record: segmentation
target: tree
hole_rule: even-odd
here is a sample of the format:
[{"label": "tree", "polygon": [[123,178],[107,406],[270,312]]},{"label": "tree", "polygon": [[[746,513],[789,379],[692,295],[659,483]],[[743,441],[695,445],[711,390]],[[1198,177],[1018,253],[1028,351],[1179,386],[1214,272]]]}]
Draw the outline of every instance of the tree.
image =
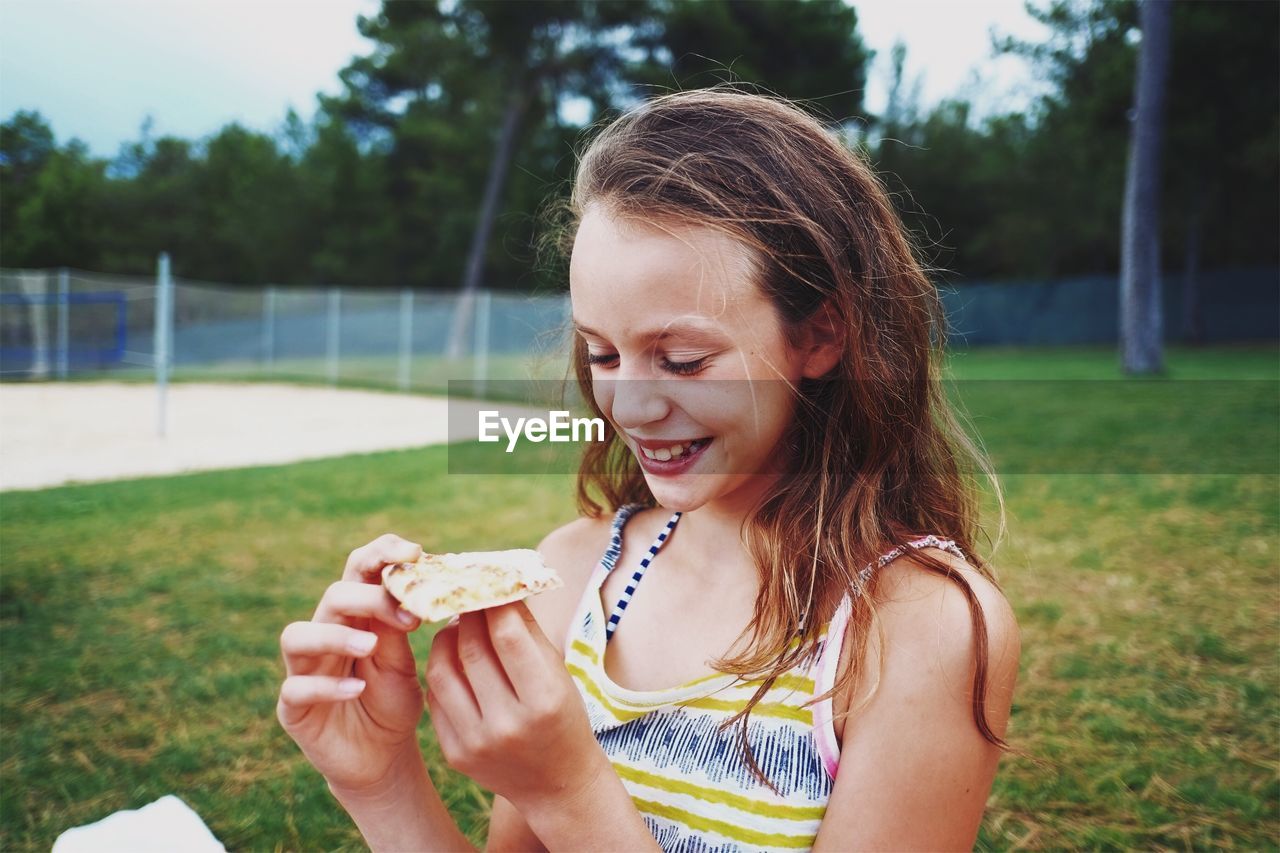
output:
[{"label": "tree", "polygon": [[396,284],[391,260],[393,231],[385,202],[385,158],[375,152],[362,153],[357,140],[340,116],[322,111],[312,132],[313,140],[297,166],[299,194],[295,210],[301,233],[307,236],[305,255],[299,267],[299,282],[389,287]]},{"label": "tree", "polygon": [[159,252],[169,251],[188,275],[209,279],[215,277],[200,267],[200,243],[205,237],[200,219],[201,200],[197,194],[197,172],[201,166],[194,145],[186,140],[168,136],[153,140],[144,124],[142,140],[124,146],[111,169],[118,176],[108,184],[105,201],[107,226],[103,239],[103,263],[105,271],[134,274],[151,274]]},{"label": "tree", "polygon": [[[616,0],[541,0],[518,3],[491,3],[462,0],[455,3],[385,3],[377,17],[359,19],[362,34],[379,44],[371,55],[354,60],[342,74],[347,95],[330,106],[349,120],[371,145],[386,152],[390,199],[401,230],[396,261],[404,283],[461,278],[463,298],[448,348],[458,354],[469,319],[470,295],[481,285],[491,254],[491,234],[500,210],[510,166],[522,144],[553,119],[563,99],[578,96],[601,100],[616,79],[629,26],[642,28],[647,5]],[[465,263],[455,269],[451,260],[464,228],[469,234]]]},{"label": "tree", "polygon": [[[633,84],[704,85],[719,81],[703,71],[730,65],[735,79],[759,84],[790,97],[814,99],[815,109],[839,120],[859,111],[867,54],[856,34],[856,12],[835,0],[808,2],[716,0],[691,4],[669,0],[542,0],[520,3],[494,3],[460,0],[454,3],[385,3],[377,16],[360,19],[361,32],[378,45],[370,55],[355,59],[342,74],[347,92],[325,107],[348,122],[368,153],[385,158],[398,274],[402,283],[459,282],[465,298],[486,280],[486,272],[513,280],[524,274],[530,224],[542,198],[560,187],[573,163],[569,155],[577,128],[564,126],[560,110],[570,100],[586,101],[596,113],[634,101]],[[460,353],[470,314],[468,297],[455,315],[449,350]],[[492,239],[499,221],[505,224],[504,240]],[[464,259],[455,250],[463,241],[469,246]],[[713,54],[701,66],[691,58]]]},{"label": "tree", "polygon": [[1134,99],[1135,111],[1126,181],[1120,292],[1120,318],[1122,365],[1126,373],[1156,373],[1162,370],[1162,302],[1160,247],[1160,163],[1163,133],[1165,88],[1169,58],[1172,0],[1142,0],[1141,17],[1142,38]]},{"label": "tree", "polygon": [[28,265],[20,243],[22,232],[17,226],[17,213],[34,191],[39,176],[56,150],[53,132],[40,113],[31,111],[18,111],[0,127],[0,256],[7,267]]},{"label": "tree", "polygon": [[62,149],[51,151],[13,216],[13,259],[5,262],[27,267],[46,267],[69,266],[90,269],[98,267],[104,219],[105,163],[91,159],[86,145],[74,139]]},{"label": "tree", "polygon": [[885,112],[879,119],[880,135],[882,140],[886,137],[895,138],[900,136],[905,130],[918,122],[920,100],[923,81],[919,76],[908,86],[906,74],[907,45],[902,41],[897,39],[891,49],[891,79]]},{"label": "tree", "polygon": [[636,37],[636,46],[647,53],[630,75],[646,91],[704,87],[727,81],[747,83],[796,101],[835,123],[861,115],[870,52],[859,37],[857,9],[836,0],[702,0],[698,2],[664,0],[655,7],[659,25]]},{"label": "tree", "polygon": [[[1171,65],[1169,70],[1163,171],[1162,264],[1184,269],[1193,332],[1198,266],[1274,265],[1280,262],[1280,196],[1275,191],[1280,178],[1280,84],[1280,4],[1224,0],[1186,0],[1173,4]],[[1051,86],[1028,116],[1034,136],[1024,169],[1035,184],[1036,217],[1045,221],[1045,239],[1033,248],[1042,262],[1038,275],[1111,271],[1120,265],[1114,233],[1123,208],[1123,172],[1129,135],[1137,52],[1139,4],[1127,0],[1056,0],[1042,5],[1027,4],[1027,12],[1045,25],[1050,34],[1041,44],[996,38],[996,50],[1024,56]]]},{"label": "tree", "polygon": [[1174,3],[1168,91],[1164,180],[1165,264],[1181,266],[1184,275],[1180,324],[1169,318],[1169,330],[1196,344],[1204,338],[1199,279],[1201,266],[1274,265],[1280,262],[1280,242],[1275,240],[1280,220],[1280,107],[1280,4],[1221,0]]},{"label": "tree", "polygon": [[1038,260],[1027,273],[1041,277],[1113,272],[1120,262],[1116,236],[1123,208],[1124,154],[1129,135],[1128,113],[1132,105],[1135,53],[1130,37],[1136,26],[1136,5],[1128,0],[1055,0],[1043,9],[1027,3],[1027,11],[1050,31],[1045,43],[1028,43],[1009,38],[995,39],[996,50],[1025,57],[1052,88],[1033,108],[1030,120],[1034,130],[1028,146],[1024,172],[1035,185],[1030,195],[1035,216],[1042,221],[1041,239],[1033,249]]}]

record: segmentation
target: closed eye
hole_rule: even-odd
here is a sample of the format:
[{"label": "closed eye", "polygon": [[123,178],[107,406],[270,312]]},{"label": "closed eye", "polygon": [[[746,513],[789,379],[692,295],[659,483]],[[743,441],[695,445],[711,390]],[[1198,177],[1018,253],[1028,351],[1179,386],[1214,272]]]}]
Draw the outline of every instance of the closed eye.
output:
[{"label": "closed eye", "polygon": [[687,362],[674,362],[664,357],[661,360],[661,364],[664,370],[679,375],[690,375],[699,372],[703,367],[707,359],[703,358]]},{"label": "closed eye", "polygon": [[[707,360],[703,358],[685,362],[675,362],[663,356],[660,360],[660,365],[663,370],[676,375],[692,375],[703,369]],[[618,354],[614,353],[605,354],[588,352],[586,357],[588,365],[604,367],[611,367],[616,365],[619,359]]]}]

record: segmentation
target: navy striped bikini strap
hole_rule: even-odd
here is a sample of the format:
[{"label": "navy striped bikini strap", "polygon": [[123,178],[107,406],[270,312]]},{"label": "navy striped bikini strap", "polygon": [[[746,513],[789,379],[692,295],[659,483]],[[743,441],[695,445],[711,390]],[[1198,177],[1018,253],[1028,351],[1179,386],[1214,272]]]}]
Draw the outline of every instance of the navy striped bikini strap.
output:
[{"label": "navy striped bikini strap", "polygon": [[[606,623],[606,642],[611,638],[639,583],[654,558],[662,548],[681,516],[681,512],[676,512],[671,517],[650,547],[638,567],[629,580],[622,596],[614,606]],[[607,560],[602,560],[607,571],[612,571],[621,552],[622,528],[626,520],[639,507],[624,507],[623,510],[630,510],[624,517],[622,509],[615,518],[612,541],[606,556]]]},{"label": "navy striped bikini strap", "polygon": [[631,516],[644,507],[639,504],[628,504],[618,508],[612,521],[610,543],[600,561],[606,572],[612,571],[621,553],[622,545],[623,528]]}]

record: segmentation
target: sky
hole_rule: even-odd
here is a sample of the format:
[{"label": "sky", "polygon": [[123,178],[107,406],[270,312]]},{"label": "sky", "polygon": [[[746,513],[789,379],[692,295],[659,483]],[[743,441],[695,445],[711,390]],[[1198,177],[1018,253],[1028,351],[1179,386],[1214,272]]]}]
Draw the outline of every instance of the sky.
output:
[{"label": "sky", "polygon": [[[98,157],[115,157],[123,143],[140,139],[142,123],[151,116],[153,134],[200,140],[234,120],[259,131],[276,131],[291,106],[306,120],[314,114],[317,92],[339,93],[338,71],[354,56],[367,53],[371,45],[355,31],[357,14],[374,14],[381,4],[375,0],[0,0],[0,118],[6,120],[20,109],[38,110],[51,125],[59,145],[76,136]],[[878,53],[869,73],[866,107],[872,114],[884,108],[889,82],[889,52],[896,38],[907,44],[906,78],[920,80],[922,106],[962,92],[973,98],[975,75],[991,86],[975,102],[978,115],[1026,105],[1040,90],[1020,58],[991,59],[989,29],[1033,39],[1043,32],[1025,12],[1021,0],[854,0],[863,41]]]}]

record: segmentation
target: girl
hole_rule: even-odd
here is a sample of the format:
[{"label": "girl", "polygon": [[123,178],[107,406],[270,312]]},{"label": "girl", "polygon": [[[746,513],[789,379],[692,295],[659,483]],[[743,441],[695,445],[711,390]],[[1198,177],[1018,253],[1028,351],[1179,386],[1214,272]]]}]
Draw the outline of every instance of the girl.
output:
[{"label": "girl", "polygon": [[[610,426],[606,444],[588,445],[577,482],[582,518],[549,534],[538,548],[566,586],[531,600],[465,615],[435,636],[426,670],[426,706],[448,763],[495,793],[487,846],[496,849],[953,849],[973,846],[1000,753],[1018,664],[1018,633],[1010,609],[975,550],[975,498],[965,462],[972,459],[936,382],[940,320],[937,294],[918,266],[881,185],[866,165],[801,111],[784,101],[720,89],[671,94],[644,103],[598,134],[581,158],[572,195],[571,295],[575,327],[574,366],[584,397]],[[290,624],[281,639],[287,670],[277,715],[375,849],[468,848],[429,780],[415,732],[425,703],[406,633],[418,626],[377,584],[383,565],[416,558],[421,547],[390,534],[352,552],[341,580],[327,590],[311,622]]]}]

